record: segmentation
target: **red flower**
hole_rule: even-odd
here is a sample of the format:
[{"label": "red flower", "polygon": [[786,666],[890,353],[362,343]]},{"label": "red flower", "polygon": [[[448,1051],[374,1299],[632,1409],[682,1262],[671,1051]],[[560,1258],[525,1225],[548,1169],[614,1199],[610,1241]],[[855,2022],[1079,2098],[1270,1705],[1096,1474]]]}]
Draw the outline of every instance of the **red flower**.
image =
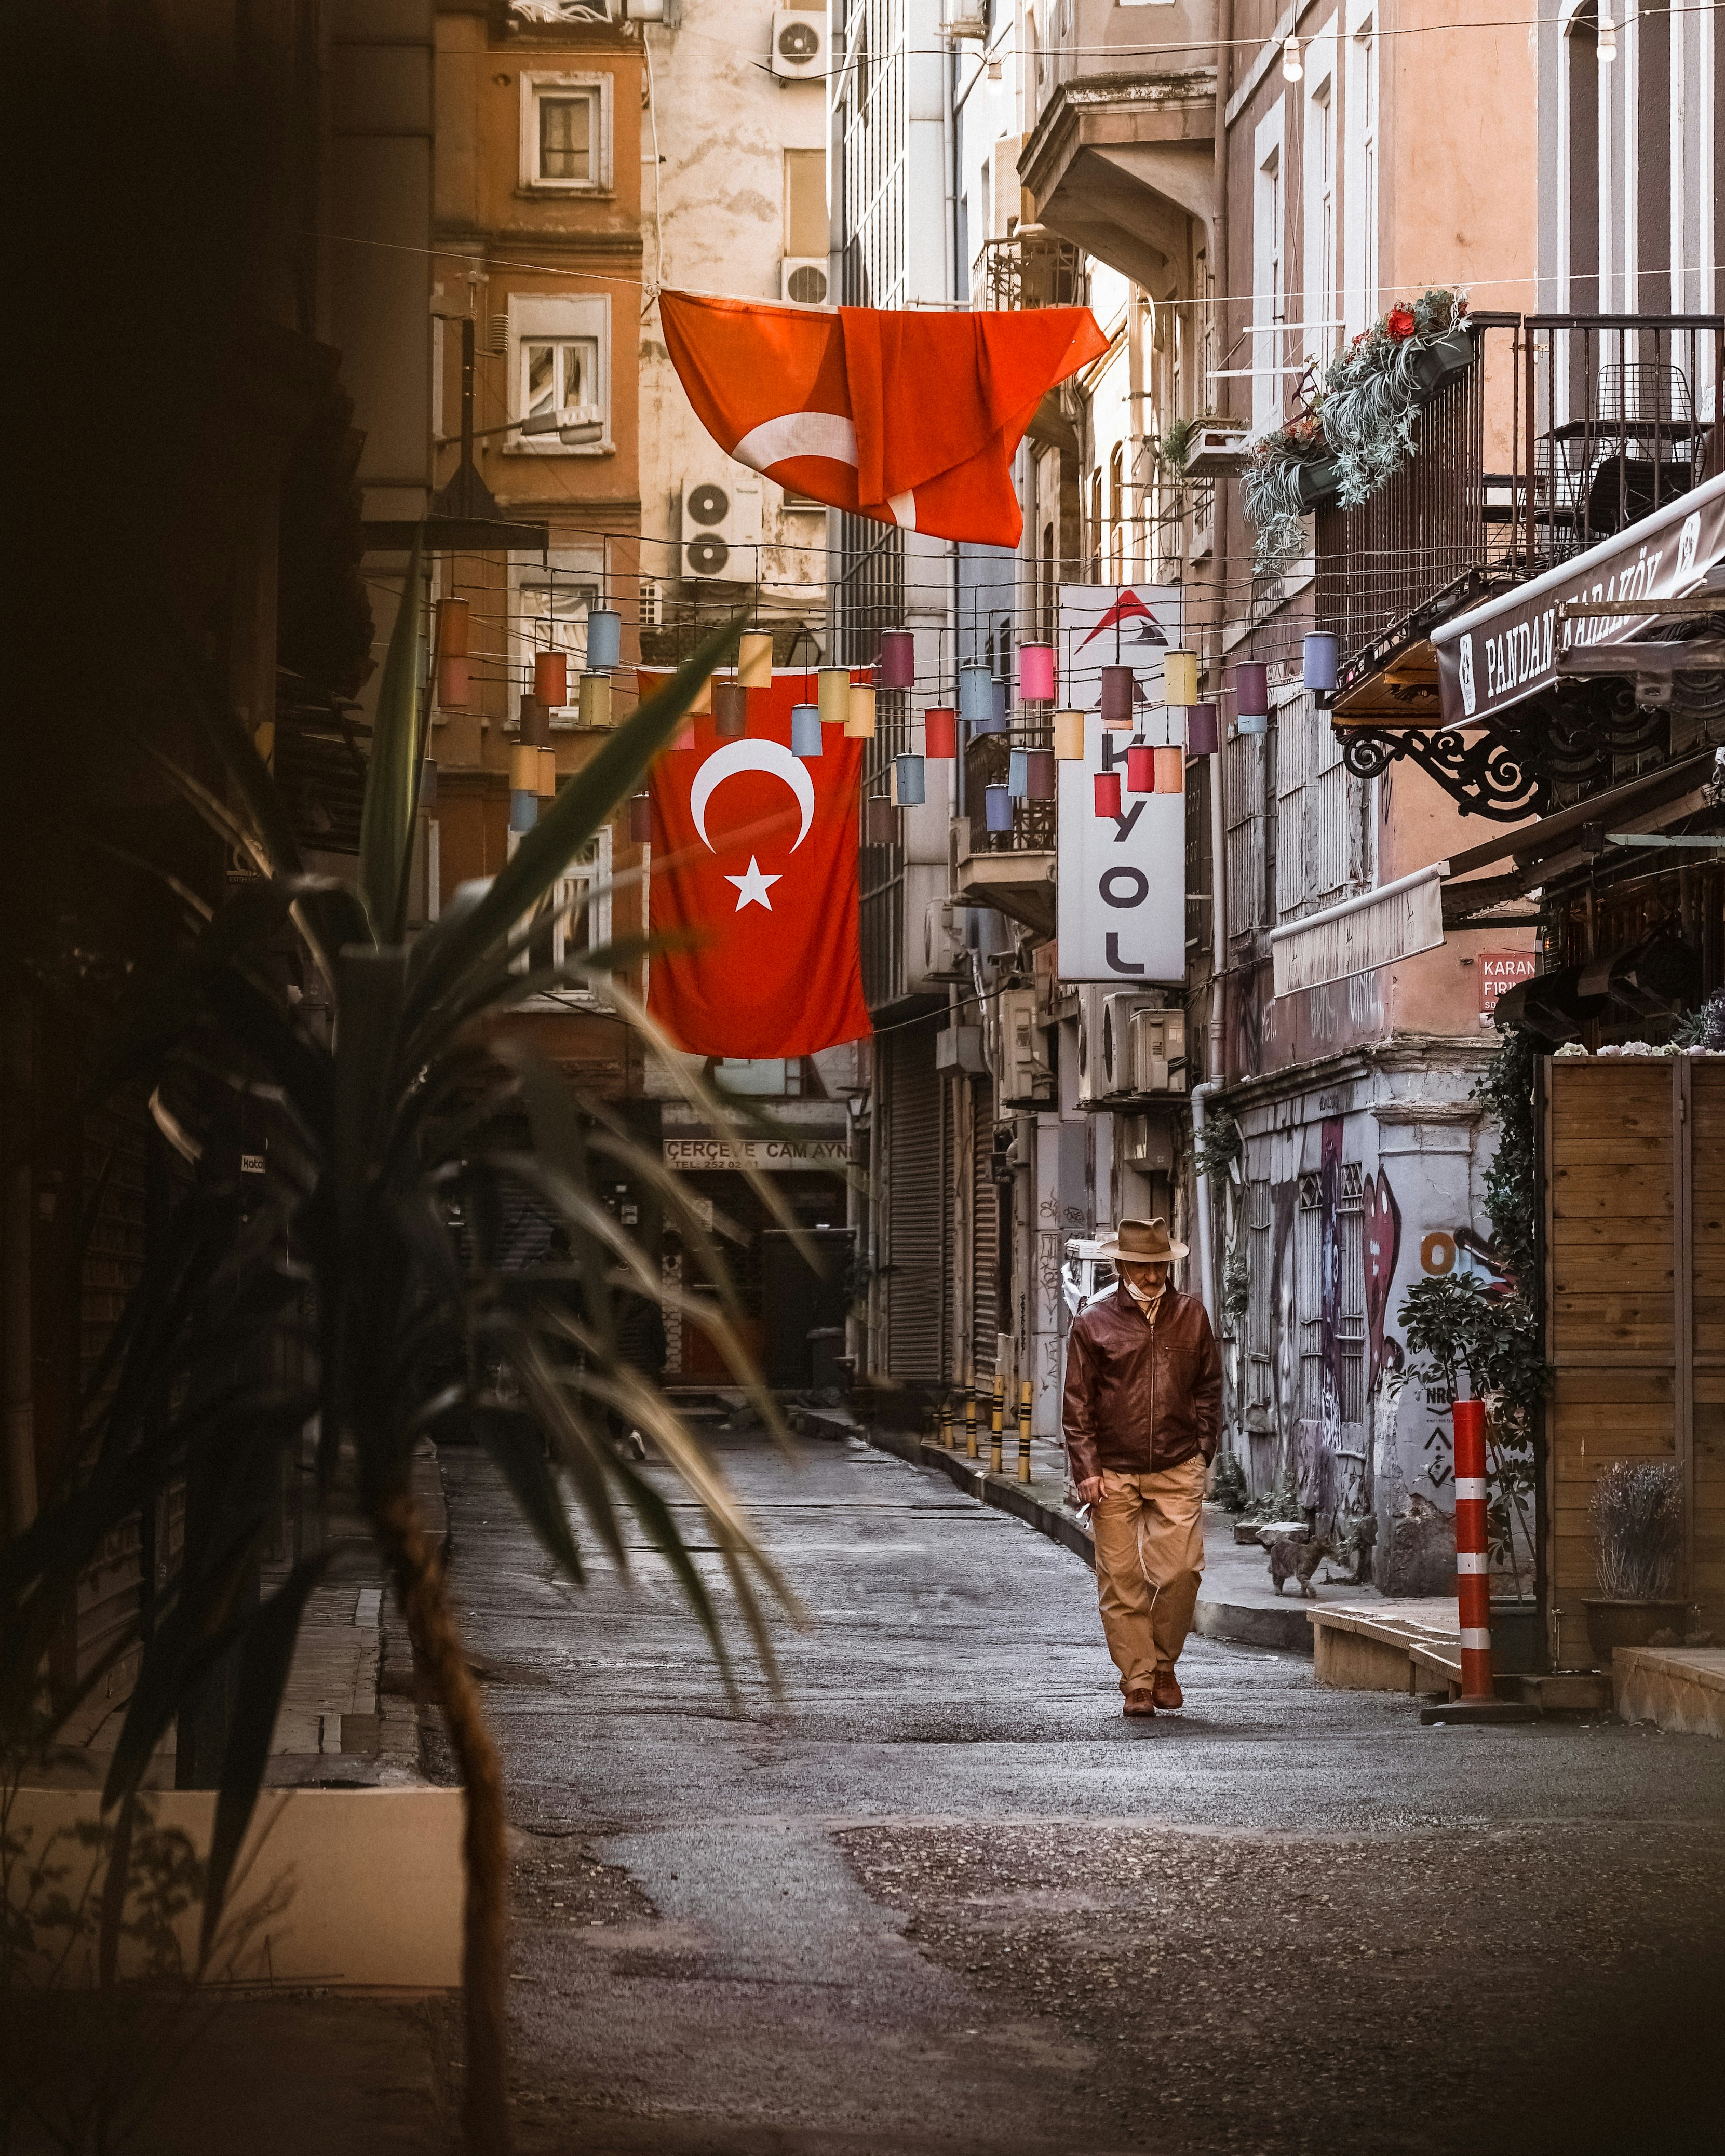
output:
[{"label": "red flower", "polygon": [[1414,332],[1415,321],[1411,309],[1399,305],[1389,311],[1385,323],[1386,334],[1394,341],[1404,341]]}]

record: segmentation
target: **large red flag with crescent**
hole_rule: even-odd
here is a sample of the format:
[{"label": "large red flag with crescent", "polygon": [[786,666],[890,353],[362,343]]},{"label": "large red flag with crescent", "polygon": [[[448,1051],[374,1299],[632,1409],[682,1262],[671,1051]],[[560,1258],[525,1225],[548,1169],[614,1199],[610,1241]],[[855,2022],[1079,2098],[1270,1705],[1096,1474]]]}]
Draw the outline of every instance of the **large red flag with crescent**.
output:
[{"label": "large red flag with crescent", "polygon": [[[660,757],[649,777],[653,846],[649,916],[651,932],[670,942],[649,961],[649,1010],[681,1048],[707,1055],[757,1058],[798,1056],[868,1034],[871,1029],[862,985],[859,941],[858,804],[864,744],[835,725],[821,728],[823,754],[803,759],[790,750],[792,704],[814,699],[810,675],[775,671],[771,687],[749,690],[747,734],[721,739],[709,716],[691,720],[692,747],[672,747]],[[642,670],[643,696],[666,677]]]},{"label": "large red flag with crescent", "polygon": [[814,499],[891,524],[947,539],[1016,547],[1023,519],[1009,478],[1012,458],[1045,393],[1107,350],[1107,341],[1086,307],[932,313],[845,308],[829,311],[664,291],[659,296],[666,343],[681,382],[703,424],[729,457]]}]

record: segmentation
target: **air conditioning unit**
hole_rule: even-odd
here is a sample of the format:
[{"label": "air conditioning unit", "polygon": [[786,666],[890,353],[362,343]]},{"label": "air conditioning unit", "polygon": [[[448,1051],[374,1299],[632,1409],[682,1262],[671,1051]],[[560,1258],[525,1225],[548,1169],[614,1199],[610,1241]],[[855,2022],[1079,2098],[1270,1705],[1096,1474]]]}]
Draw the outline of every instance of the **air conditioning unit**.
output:
[{"label": "air conditioning unit", "polygon": [[1144,1115],[1122,1116],[1118,1123],[1116,1158],[1121,1165],[1134,1168],[1144,1173],[1171,1174],[1173,1164],[1173,1132],[1168,1124]]},{"label": "air conditioning unit", "polygon": [[824,305],[827,300],[829,287],[829,263],[825,257],[783,259],[781,264],[781,298],[796,305]]},{"label": "air conditioning unit", "polygon": [[1131,1058],[1132,1029],[1134,1017],[1147,1009],[1144,998],[1132,993],[1112,993],[1101,995],[1100,1059],[1101,1062],[1100,1097],[1108,1098],[1129,1094],[1135,1090]]},{"label": "air conditioning unit", "polygon": [[949,1025],[935,1034],[936,1063],[937,1071],[948,1071],[969,1075],[983,1075],[986,1069],[983,1043],[983,1029],[978,1025]]},{"label": "air conditioning unit", "polygon": [[825,11],[802,10],[775,10],[772,23],[770,63],[772,72],[785,82],[824,80],[828,69],[828,31]]},{"label": "air conditioning unit", "polygon": [[1076,1052],[1079,1102],[1085,1103],[1098,1102],[1106,1096],[1101,1050],[1102,1046],[1104,992],[1094,986],[1081,986],[1078,990],[1079,1004]]},{"label": "air conditioning unit", "polygon": [[963,926],[950,901],[939,900],[928,902],[925,908],[923,973],[933,979],[957,980],[965,973],[964,954],[965,946]]},{"label": "air conditioning unit", "polygon": [[1129,1090],[1135,1094],[1185,1092],[1186,1087],[1185,1014],[1176,1010],[1139,1010],[1131,1017],[1128,1043]]},{"label": "air conditioning unit", "polygon": [[722,479],[685,479],[682,490],[680,555],[683,576],[688,579],[752,583],[757,576],[761,523],[759,483],[751,476],[735,478],[727,473]]},{"label": "air conditioning unit", "polygon": [[1045,1035],[1038,1024],[1036,991],[1033,988],[1006,990],[998,997],[995,1026],[991,1029],[991,1061],[1003,1105],[1022,1108],[1052,1105],[1055,1096],[1055,1076],[1045,1056]]}]

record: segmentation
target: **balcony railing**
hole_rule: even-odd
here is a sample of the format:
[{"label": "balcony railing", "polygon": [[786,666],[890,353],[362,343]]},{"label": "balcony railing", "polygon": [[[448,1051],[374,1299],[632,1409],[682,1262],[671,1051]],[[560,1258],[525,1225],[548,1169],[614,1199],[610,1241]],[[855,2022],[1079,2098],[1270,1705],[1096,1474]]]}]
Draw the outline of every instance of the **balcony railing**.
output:
[{"label": "balcony railing", "polygon": [[1419,413],[1416,452],[1400,474],[1358,508],[1320,510],[1316,523],[1317,624],[1339,637],[1345,663],[1400,624],[1420,633],[1479,597],[1493,582],[1521,582],[1635,523],[1722,468],[1719,386],[1725,372],[1725,316],[1478,315],[1475,361]]},{"label": "balcony railing", "polygon": [[1057,803],[1023,799],[1012,802],[1013,822],[1010,831],[991,832],[987,829],[985,788],[1008,784],[1012,747],[1050,747],[1052,733],[1045,725],[1040,731],[1020,725],[1011,733],[987,734],[970,741],[964,752],[965,803],[968,818],[971,855],[1052,852],[1055,844]]},{"label": "balcony railing", "polygon": [[1038,228],[1020,230],[1011,238],[986,243],[973,268],[972,303],[977,309],[1023,310],[1089,305],[1089,287],[1084,254],[1075,244]]}]

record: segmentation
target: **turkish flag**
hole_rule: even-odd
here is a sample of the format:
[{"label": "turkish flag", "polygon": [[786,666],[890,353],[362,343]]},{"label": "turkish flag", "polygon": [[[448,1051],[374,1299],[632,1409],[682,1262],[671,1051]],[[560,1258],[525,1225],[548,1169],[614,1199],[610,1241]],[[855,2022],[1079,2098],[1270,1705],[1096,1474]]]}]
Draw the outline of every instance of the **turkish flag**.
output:
[{"label": "turkish flag", "polygon": [[846,308],[827,311],[665,291],[659,295],[667,347],[688,397],[707,430],[729,457],[814,499],[884,522],[953,540],[1016,547],[1023,520],[1009,477],[1012,457],[1047,390],[1107,351],[1107,341],[1087,308],[927,313]]},{"label": "turkish flag", "polygon": [[[800,670],[774,673],[771,689],[749,690],[747,734],[721,740],[709,716],[691,720],[694,746],[662,752],[649,776],[653,837],[649,921],[654,936],[675,941],[650,958],[649,1011],[682,1049],[706,1055],[756,1058],[800,1056],[871,1032],[862,985],[859,938],[858,805],[864,745],[836,726],[823,726],[821,756],[800,759],[789,748],[791,706],[813,701],[811,676]],[[667,677],[643,670],[639,678],[644,696]]]}]

